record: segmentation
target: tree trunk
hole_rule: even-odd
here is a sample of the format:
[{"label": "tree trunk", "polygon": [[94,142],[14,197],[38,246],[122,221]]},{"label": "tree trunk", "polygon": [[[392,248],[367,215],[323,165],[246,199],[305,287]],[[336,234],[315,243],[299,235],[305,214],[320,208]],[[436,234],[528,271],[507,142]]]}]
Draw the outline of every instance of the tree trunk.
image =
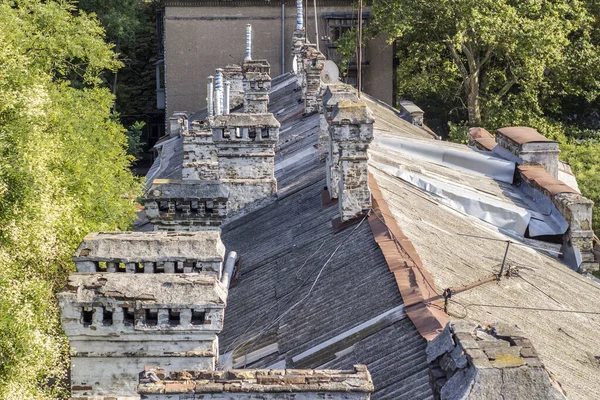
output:
[{"label": "tree trunk", "polygon": [[[116,70],[114,74],[113,86],[113,90],[112,91],[114,96],[113,111],[114,112],[116,112],[116,107],[117,97],[116,99],[117,93],[117,86],[118,70]],[[115,49],[115,52],[118,53],[120,52],[120,41],[118,38]]]},{"label": "tree trunk", "polygon": [[479,100],[479,74],[475,73],[470,75],[466,82],[465,86],[467,93],[467,104],[469,124],[472,127],[481,125],[481,114]]}]

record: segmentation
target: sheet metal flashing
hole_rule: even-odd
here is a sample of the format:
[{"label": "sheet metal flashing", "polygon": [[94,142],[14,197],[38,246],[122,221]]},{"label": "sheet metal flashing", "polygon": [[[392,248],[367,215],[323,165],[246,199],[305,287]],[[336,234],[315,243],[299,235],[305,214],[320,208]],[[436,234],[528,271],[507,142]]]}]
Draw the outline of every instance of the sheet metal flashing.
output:
[{"label": "sheet metal flashing", "polygon": [[404,310],[411,320],[423,338],[429,341],[435,338],[444,328],[450,319],[443,311],[443,304],[436,288],[432,277],[424,267],[419,256],[411,242],[404,234],[398,226],[396,221],[385,201],[379,188],[373,176],[369,172],[369,185],[372,195],[373,212],[369,216],[368,220],[375,239],[382,252],[390,270],[394,275],[405,306]]},{"label": "sheet metal flashing", "polygon": [[537,142],[555,142],[540,134],[537,130],[529,127],[520,127],[507,127],[496,130],[498,131],[496,132],[506,137],[519,144],[523,144]]}]

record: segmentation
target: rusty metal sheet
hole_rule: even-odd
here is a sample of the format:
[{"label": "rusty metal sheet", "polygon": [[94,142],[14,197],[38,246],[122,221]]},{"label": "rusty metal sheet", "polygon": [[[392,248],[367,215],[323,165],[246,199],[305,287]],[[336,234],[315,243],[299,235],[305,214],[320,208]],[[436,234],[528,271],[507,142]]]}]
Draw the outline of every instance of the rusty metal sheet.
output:
[{"label": "rusty metal sheet", "polygon": [[498,131],[496,132],[507,137],[513,141],[519,144],[531,143],[536,142],[555,142],[540,134],[537,130],[529,127],[523,127],[519,126],[517,127],[507,127],[496,130]]},{"label": "rusty metal sheet", "polygon": [[443,312],[443,303],[432,278],[428,271],[424,268],[421,260],[411,241],[407,238],[398,226],[385,201],[373,176],[369,173],[369,185],[372,195],[373,212],[369,216],[368,220],[374,237],[382,252],[390,270],[394,275],[398,288],[403,300],[407,314],[421,335],[427,340],[433,339],[446,325],[448,321],[448,315]]},{"label": "rusty metal sheet", "polygon": [[523,165],[517,167],[522,176],[528,180],[533,181],[551,194],[554,195],[561,193],[578,193],[576,190],[551,175],[541,166],[527,166]]}]

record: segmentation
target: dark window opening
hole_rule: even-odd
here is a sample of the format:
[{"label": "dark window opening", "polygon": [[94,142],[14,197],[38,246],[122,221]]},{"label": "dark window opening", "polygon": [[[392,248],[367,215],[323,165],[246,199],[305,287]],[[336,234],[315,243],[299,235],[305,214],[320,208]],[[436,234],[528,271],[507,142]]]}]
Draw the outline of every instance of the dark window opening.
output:
[{"label": "dark window opening", "polygon": [[185,263],[183,262],[175,262],[175,272],[178,273],[183,273],[184,271]]},{"label": "dark window opening", "polygon": [[154,273],[164,273],[165,271],[164,264],[162,263],[157,263],[155,268]]},{"label": "dark window opening", "polygon": [[107,263],[102,261],[101,261],[97,263],[97,269],[96,267],[97,272],[106,272],[107,268]]},{"label": "dark window opening", "polygon": [[256,138],[257,134],[256,130],[255,128],[251,128],[250,130],[249,128],[249,139],[255,140],[254,139]]},{"label": "dark window opening", "polygon": [[230,138],[230,131],[227,129],[223,129],[222,132],[222,137],[225,138]]},{"label": "dark window opening", "polygon": [[103,325],[105,326],[109,326],[113,324],[113,313],[112,309],[110,310],[105,307],[103,307]]},{"label": "dark window opening", "polygon": [[123,315],[123,320],[125,325],[133,325],[134,323],[134,310],[131,308],[122,307]]},{"label": "dark window opening", "polygon": [[93,313],[93,309],[90,307],[83,307],[82,310],[82,321],[84,326],[90,326],[92,323]]},{"label": "dark window opening", "polygon": [[262,128],[261,133],[261,137],[264,138],[268,138],[269,136],[269,129],[267,128]]},{"label": "dark window opening", "polygon": [[159,311],[155,310],[146,309],[145,312],[145,321],[147,326],[156,326],[158,323],[158,312]]},{"label": "dark window opening", "polygon": [[180,313],[179,311],[171,310],[170,308],[169,313],[169,323],[171,326],[175,326],[180,325]]},{"label": "dark window opening", "polygon": [[124,273],[126,272],[126,268],[125,263],[119,262],[121,263],[118,263],[117,273],[118,272]]},{"label": "dark window opening", "polygon": [[169,207],[168,206],[168,201],[160,201],[159,204],[159,211],[168,211]]},{"label": "dark window opening", "polygon": [[205,323],[205,313],[204,311],[200,311],[192,310],[191,323],[193,325],[201,325]]},{"label": "dark window opening", "polygon": [[183,265],[184,271],[187,269],[193,271],[195,262],[191,261],[186,261],[182,263],[184,264]]},{"label": "dark window opening", "polygon": [[144,273],[144,266],[142,262],[137,262],[135,268],[135,273]]},{"label": "dark window opening", "polygon": [[207,214],[210,214],[214,212],[214,202],[212,201],[207,201],[205,206],[205,210]]}]

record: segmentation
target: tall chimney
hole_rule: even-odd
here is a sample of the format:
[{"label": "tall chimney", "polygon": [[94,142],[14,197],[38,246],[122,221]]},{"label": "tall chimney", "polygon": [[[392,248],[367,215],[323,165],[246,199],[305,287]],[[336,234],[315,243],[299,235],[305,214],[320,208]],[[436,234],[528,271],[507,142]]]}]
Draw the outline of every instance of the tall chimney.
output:
[{"label": "tall chimney", "polygon": [[223,113],[225,114],[229,114],[230,110],[230,98],[231,86],[231,82],[227,81],[225,82],[224,93],[224,108]]},{"label": "tall chimney", "polygon": [[207,95],[208,113],[208,117],[211,118],[214,116],[214,79],[213,75],[208,77],[207,90]]},{"label": "tall chimney", "polygon": [[215,86],[215,115],[223,115],[223,69],[219,68],[216,69]]},{"label": "tall chimney", "polygon": [[246,42],[245,61],[253,60],[252,59],[252,29],[251,24],[247,24],[246,27]]},{"label": "tall chimney", "polygon": [[303,0],[297,0],[297,13],[296,30],[301,30],[304,28],[303,23],[303,3],[302,5]]},{"label": "tall chimney", "polygon": [[[333,165],[328,157],[328,167],[337,170],[327,174],[327,184],[331,196],[336,198],[333,186],[337,186],[337,194],[339,198],[339,203],[341,223],[350,221],[358,217],[372,205],[367,181],[368,177],[367,165],[368,161],[367,149],[373,137],[373,119],[365,104],[360,101],[354,101],[342,100],[334,107],[329,124],[330,143],[339,149],[339,157],[337,165]],[[336,177],[339,181],[331,180]]]}]

